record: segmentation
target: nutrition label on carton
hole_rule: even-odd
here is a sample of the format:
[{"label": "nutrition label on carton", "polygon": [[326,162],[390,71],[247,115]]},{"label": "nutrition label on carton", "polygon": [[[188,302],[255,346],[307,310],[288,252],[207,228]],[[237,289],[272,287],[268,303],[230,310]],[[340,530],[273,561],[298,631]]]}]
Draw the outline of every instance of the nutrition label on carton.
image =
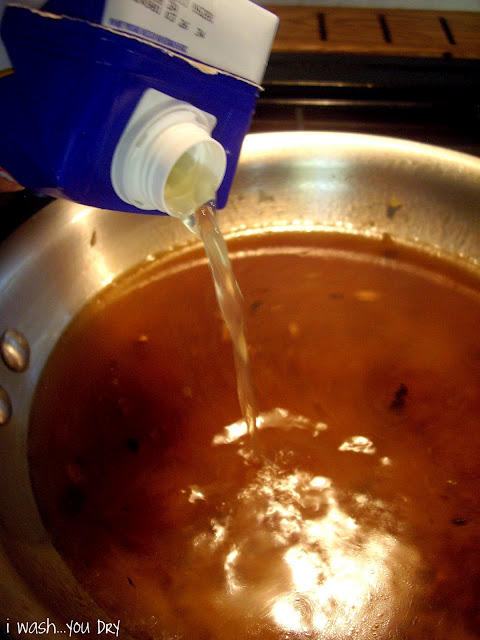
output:
[{"label": "nutrition label on carton", "polygon": [[260,83],[268,55],[278,22],[276,16],[247,0],[154,0],[106,0],[102,20],[103,25],[150,41],[225,71],[233,73],[256,83]]}]

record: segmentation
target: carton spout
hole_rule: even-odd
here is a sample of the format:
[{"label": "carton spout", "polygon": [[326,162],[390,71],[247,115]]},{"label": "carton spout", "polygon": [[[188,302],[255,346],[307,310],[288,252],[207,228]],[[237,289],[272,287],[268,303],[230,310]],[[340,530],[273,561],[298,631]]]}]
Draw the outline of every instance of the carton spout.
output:
[{"label": "carton spout", "polygon": [[111,173],[112,183],[117,194],[124,201],[146,210],[159,210],[181,218],[191,215],[197,207],[214,198],[225,174],[227,160],[224,148],[210,135],[217,122],[215,117],[194,107],[190,104],[149,88],[139,102],[118,143],[113,157]]}]

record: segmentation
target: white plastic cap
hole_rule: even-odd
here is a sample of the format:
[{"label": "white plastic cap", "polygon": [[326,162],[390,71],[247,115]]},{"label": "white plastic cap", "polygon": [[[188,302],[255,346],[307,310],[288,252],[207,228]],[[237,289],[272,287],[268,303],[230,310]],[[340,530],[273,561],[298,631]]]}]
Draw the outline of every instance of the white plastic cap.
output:
[{"label": "white plastic cap", "polygon": [[113,157],[111,172],[112,184],[118,196],[127,203],[146,210],[158,210],[177,217],[186,217],[193,213],[197,207],[214,198],[224,176],[226,168],[226,154],[222,146],[209,135],[216,121],[209,115],[184,102],[169,99],[168,103],[144,112],[134,113],[119,141]]}]

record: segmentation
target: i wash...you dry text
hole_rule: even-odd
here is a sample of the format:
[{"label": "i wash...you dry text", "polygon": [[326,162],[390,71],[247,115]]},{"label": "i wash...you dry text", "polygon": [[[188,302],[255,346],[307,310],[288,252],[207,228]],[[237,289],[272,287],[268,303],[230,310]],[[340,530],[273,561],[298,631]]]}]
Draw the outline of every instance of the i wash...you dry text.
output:
[{"label": "i wash...you dry text", "polygon": [[71,620],[62,627],[56,624],[48,618],[41,621],[20,621],[14,622],[7,619],[4,629],[6,633],[15,632],[18,636],[23,635],[31,635],[62,634],[66,637],[71,637],[75,635],[97,634],[99,636],[113,636],[118,637],[120,629],[120,620],[113,622],[108,622],[98,619],[95,624],[88,622],[80,622]]}]

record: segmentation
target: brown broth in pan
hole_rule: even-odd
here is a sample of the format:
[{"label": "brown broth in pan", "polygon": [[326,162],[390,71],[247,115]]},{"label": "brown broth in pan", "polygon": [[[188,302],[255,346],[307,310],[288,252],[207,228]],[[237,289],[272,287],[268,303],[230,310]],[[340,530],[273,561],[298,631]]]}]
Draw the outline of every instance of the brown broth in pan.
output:
[{"label": "brown broth in pan", "polygon": [[472,640],[480,637],[480,281],[436,259],[380,241],[316,234],[274,233],[230,242],[231,256],[247,309],[247,333],[259,405],[258,431],[251,437],[240,420],[231,346],[219,315],[207,263],[198,249],[186,250],[122,278],[84,309],[61,337],[41,377],[32,406],[29,445],[32,482],[45,527],[78,580],[124,630],[141,638],[168,640],[327,640],[348,639]]}]

